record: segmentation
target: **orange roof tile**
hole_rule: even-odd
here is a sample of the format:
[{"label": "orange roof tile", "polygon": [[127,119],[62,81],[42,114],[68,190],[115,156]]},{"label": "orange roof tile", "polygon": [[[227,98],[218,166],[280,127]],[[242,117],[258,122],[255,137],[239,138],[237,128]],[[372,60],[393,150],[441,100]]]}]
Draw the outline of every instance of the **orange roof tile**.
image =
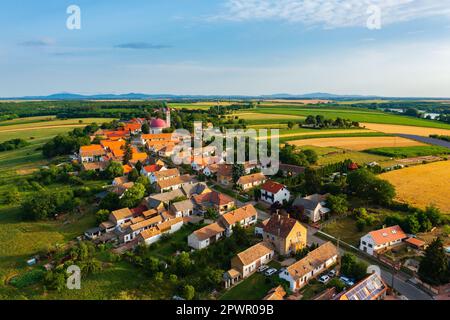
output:
[{"label": "orange roof tile", "polygon": [[370,232],[369,233],[376,245],[379,245],[407,238],[406,234],[405,234],[398,224],[394,226],[390,227]]}]

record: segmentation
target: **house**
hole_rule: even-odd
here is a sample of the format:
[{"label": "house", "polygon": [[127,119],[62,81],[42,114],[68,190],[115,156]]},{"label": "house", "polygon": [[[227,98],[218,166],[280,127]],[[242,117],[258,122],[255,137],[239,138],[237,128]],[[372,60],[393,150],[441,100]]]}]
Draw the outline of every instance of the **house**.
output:
[{"label": "house", "polygon": [[310,222],[315,223],[323,219],[326,213],[330,212],[330,209],[325,207],[326,203],[326,199],[328,196],[328,194],[324,195],[314,194],[302,198],[300,196],[295,199],[292,206],[297,208],[303,212],[305,216],[307,216]]},{"label": "house", "polygon": [[258,235],[263,236],[264,230],[264,228],[267,224],[270,219],[270,218],[267,219],[262,221],[258,221],[255,227],[255,235]]},{"label": "house", "polygon": [[[224,274],[225,285],[226,289],[241,279],[245,279],[252,274],[262,265],[266,264],[272,260],[274,256],[274,251],[271,245],[265,242],[261,242],[239,253],[231,259],[231,270]],[[236,273],[239,277],[235,277]]]},{"label": "house", "polygon": [[297,252],[305,247],[307,242],[307,229],[295,219],[277,214],[272,216],[264,227],[263,232],[263,240],[272,244],[276,251],[281,255],[286,255]]},{"label": "house", "polygon": [[134,215],[129,208],[123,208],[123,209],[112,211],[109,217],[109,219],[115,226],[119,226],[131,220],[134,216]]},{"label": "house", "polygon": [[234,199],[227,195],[220,193],[216,191],[211,191],[211,192],[199,194],[193,197],[193,202],[196,204],[198,212],[202,214],[206,213],[208,208],[212,208],[220,214],[222,214],[228,211],[236,205]]},{"label": "house", "polygon": [[134,186],[134,182],[126,182],[119,185],[115,186],[111,189],[111,192],[115,193],[120,196],[118,197],[121,198],[122,198],[126,191]]},{"label": "house", "polygon": [[377,273],[373,273],[355,285],[347,291],[337,296],[335,300],[382,300],[385,298],[388,288],[388,287],[385,283]]},{"label": "house", "polygon": [[169,143],[165,145],[160,149],[158,150],[158,154],[161,158],[162,157],[168,158],[172,156],[175,150],[175,144],[171,143]]},{"label": "house", "polygon": [[207,185],[206,183],[202,182],[195,182],[197,183],[183,185],[181,188],[185,195],[189,198],[195,195],[198,195],[208,193],[212,191]]},{"label": "house", "polygon": [[224,235],[225,229],[217,223],[213,223],[193,232],[193,233],[188,236],[188,245],[193,248],[199,250],[207,247],[211,244],[216,242]]},{"label": "house", "polygon": [[217,177],[217,181],[219,184],[227,186],[227,185],[231,185],[233,184],[232,173],[233,169],[231,164],[218,164],[218,167],[216,175]]},{"label": "house", "polygon": [[106,156],[106,152],[104,148],[100,145],[96,144],[92,144],[92,145],[85,146],[81,146],[79,150],[79,158],[80,162],[97,162],[104,161],[103,157]]},{"label": "house", "polygon": [[108,162],[104,161],[99,161],[101,162],[86,162],[82,163],[82,167],[84,171],[90,171],[103,172],[106,168],[108,166]]},{"label": "house", "polygon": [[172,201],[177,198],[185,197],[185,195],[182,189],[177,189],[172,191],[158,194],[153,194],[143,200],[146,202],[148,208],[155,209],[163,209],[165,204],[166,205],[167,205]]},{"label": "house", "polygon": [[408,238],[401,228],[397,225],[394,226],[370,232],[364,236],[360,240],[360,250],[361,250],[371,255],[374,255],[380,252],[388,249],[392,247],[401,243],[404,239]]},{"label": "house", "polygon": [[170,234],[174,233],[179,230],[180,230],[183,225],[183,218],[176,218],[164,222],[160,224],[155,227],[145,230],[140,233],[138,237],[138,241],[147,244],[145,245],[150,245],[155,242],[156,242],[165,234]]},{"label": "house", "polygon": [[148,219],[141,217],[138,219],[130,221],[130,224],[124,224],[120,227],[120,231],[122,231],[122,242],[127,242],[131,241],[138,236],[141,232],[150,228],[154,227],[163,222],[163,219],[161,215],[156,216]]},{"label": "house", "polygon": [[113,179],[112,184],[114,186],[120,186],[128,182],[129,182],[128,177],[126,176],[120,176],[122,177],[117,177]]},{"label": "house", "polygon": [[258,164],[257,163],[253,163],[248,161],[244,163],[243,163],[245,174],[248,175],[252,172],[252,170],[259,168]]},{"label": "house", "polygon": [[284,185],[274,181],[270,180],[267,180],[261,187],[261,199],[266,202],[270,204],[274,204],[276,203],[283,204],[286,200],[286,202],[289,201],[290,197],[290,193],[288,189]]},{"label": "house", "polygon": [[176,216],[174,217],[184,217],[191,216],[194,212],[194,206],[195,208],[194,202],[190,199],[186,200],[173,203],[170,208],[171,212]]},{"label": "house", "polygon": [[283,300],[284,298],[287,294],[283,287],[280,285],[276,287],[271,289],[268,293],[262,300],[270,300],[274,301],[279,300]]},{"label": "house", "polygon": [[138,162],[139,160],[141,163],[145,163],[146,162],[148,158],[148,154],[144,152],[133,152],[132,154],[132,158],[129,162],[134,164]]},{"label": "house", "polygon": [[181,188],[184,185],[189,184],[193,184],[194,182],[193,178],[189,175],[187,174],[185,175],[176,177],[169,179],[161,180],[156,183],[156,188],[157,192],[163,192],[170,191]]},{"label": "house", "polygon": [[171,169],[156,171],[150,174],[150,181],[151,183],[155,183],[159,181],[171,179],[180,176],[180,172],[179,172],[178,168],[171,168]]},{"label": "house", "polygon": [[155,164],[150,164],[152,165],[143,166],[140,173],[150,179],[150,176],[155,172],[167,170],[168,169],[164,166],[162,166]]},{"label": "house", "polygon": [[257,223],[257,215],[258,217],[257,210],[250,204],[232,211],[221,216],[218,220],[219,224],[225,228],[225,232],[226,236],[231,236],[233,227],[237,224],[244,228]]},{"label": "house", "polygon": [[294,177],[305,172],[305,167],[298,166],[294,165],[286,164],[281,164],[280,162],[279,166],[279,170],[285,178],[286,177]]},{"label": "house", "polygon": [[309,280],[316,277],[335,264],[336,264],[338,257],[338,250],[331,242],[327,242],[316,249],[308,253],[307,256],[291,265],[279,274],[279,277],[289,282],[290,290],[294,292],[305,286]]},{"label": "house", "polygon": [[214,163],[206,166],[203,170],[203,174],[208,177],[210,177],[217,174],[217,173],[219,169],[219,164],[215,163]]},{"label": "house", "polygon": [[254,174],[247,175],[239,178],[236,184],[244,191],[250,190],[251,189],[262,184],[266,181],[266,177],[261,173],[256,173]]},{"label": "house", "polygon": [[123,173],[126,174],[130,173],[133,169],[134,168],[127,164],[122,166],[123,168]]}]

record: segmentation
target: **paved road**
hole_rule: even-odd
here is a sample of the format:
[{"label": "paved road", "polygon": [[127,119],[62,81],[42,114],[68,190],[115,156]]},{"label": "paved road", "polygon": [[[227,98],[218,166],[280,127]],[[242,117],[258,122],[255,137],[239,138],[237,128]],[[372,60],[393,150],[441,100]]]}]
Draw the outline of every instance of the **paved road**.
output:
[{"label": "paved road", "polygon": [[[381,268],[381,275],[382,279],[386,282],[386,284],[392,287],[392,280],[394,283],[394,288],[409,300],[432,300],[431,296],[414,285],[408,281],[408,277],[402,274],[404,273],[399,273],[395,275],[393,280],[393,272]],[[326,241],[316,236],[315,233],[318,231],[314,228],[307,226],[308,230],[308,243],[309,245],[313,243],[322,244],[326,242]],[[340,253],[343,254],[346,252],[341,246],[340,249]],[[367,263],[371,264],[374,262],[366,261]]]}]

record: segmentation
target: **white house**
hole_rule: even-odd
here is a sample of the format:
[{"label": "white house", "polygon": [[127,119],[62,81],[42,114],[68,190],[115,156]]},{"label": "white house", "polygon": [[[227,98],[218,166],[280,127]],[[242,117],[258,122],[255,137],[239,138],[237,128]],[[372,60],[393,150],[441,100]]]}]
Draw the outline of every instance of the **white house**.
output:
[{"label": "white house", "polygon": [[270,244],[266,242],[261,242],[237,254],[231,261],[231,269],[224,274],[225,286],[227,288],[234,284],[236,279],[244,279],[252,274],[262,265],[266,264],[272,260],[274,256],[274,250]]},{"label": "white house", "polygon": [[178,218],[172,219],[159,224],[155,227],[142,231],[139,235],[139,242],[143,242],[147,245],[151,244],[158,241],[164,234],[171,234],[176,232],[182,228],[183,224],[183,218]]},{"label": "white house", "polygon": [[249,226],[257,223],[257,215],[258,217],[257,210],[250,204],[245,206],[224,214],[219,218],[218,222],[225,228],[225,232],[226,236],[231,236],[233,227],[237,224],[241,225],[240,226],[245,228]]},{"label": "white house", "polygon": [[185,217],[190,216],[194,213],[194,209],[195,205],[191,199],[187,199],[189,200],[180,201],[172,204],[170,209],[173,214],[177,217]]},{"label": "white house", "polygon": [[225,229],[217,223],[213,223],[193,232],[192,234],[188,236],[188,245],[193,248],[198,250],[205,248],[214,243],[218,241],[224,235]]},{"label": "white house", "polygon": [[261,199],[266,202],[270,204],[278,203],[283,204],[284,201],[289,201],[290,197],[290,193],[288,189],[283,185],[277,182],[271,180],[267,180],[261,187]]},{"label": "white house", "polygon": [[375,254],[381,250],[387,249],[400,243],[408,237],[398,225],[397,225],[390,227],[370,232],[364,236],[360,240],[360,250],[365,252],[371,255]]},{"label": "white house", "polygon": [[308,217],[311,222],[314,223],[319,221],[324,218],[326,213],[330,212],[330,209],[325,207],[326,203],[326,199],[328,195],[314,194],[303,198],[298,196],[293,203],[293,207],[300,208],[304,210],[304,214]]},{"label": "white house", "polygon": [[123,208],[123,209],[112,211],[109,217],[109,220],[117,227],[125,223],[130,221],[133,217],[133,214],[129,208]]},{"label": "white house", "polygon": [[290,290],[294,292],[300,289],[307,284],[310,279],[319,275],[332,266],[337,263],[338,253],[337,249],[331,242],[327,242],[316,249],[307,254],[307,256],[288,267],[278,275],[279,277],[289,282]]},{"label": "white house", "polygon": [[143,166],[140,173],[150,179],[151,175],[156,172],[161,171],[167,170],[168,169],[164,166],[162,166],[155,164],[151,164],[153,165]]}]

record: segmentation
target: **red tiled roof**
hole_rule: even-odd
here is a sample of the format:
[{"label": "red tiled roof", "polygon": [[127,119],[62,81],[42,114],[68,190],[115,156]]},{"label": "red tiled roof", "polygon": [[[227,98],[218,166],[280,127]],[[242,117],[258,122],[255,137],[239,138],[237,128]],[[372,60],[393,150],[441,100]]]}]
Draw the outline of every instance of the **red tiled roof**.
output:
[{"label": "red tiled roof", "polygon": [[266,232],[273,235],[279,236],[283,238],[287,237],[297,223],[299,223],[297,220],[286,216],[278,215],[273,215],[269,220],[264,227],[264,232]]},{"label": "red tiled roof", "polygon": [[144,166],[143,169],[148,173],[152,172],[156,172],[160,170],[161,168],[161,166],[154,164],[152,165]]},{"label": "red tiled roof", "polygon": [[261,189],[269,192],[275,194],[279,192],[280,190],[284,188],[284,185],[281,184],[277,182],[271,180],[267,180],[261,187]]},{"label": "red tiled roof", "polygon": [[391,227],[386,228],[370,232],[369,233],[376,245],[380,245],[386,243],[403,239],[407,238],[406,234],[403,231],[400,227],[401,226],[396,225]]},{"label": "red tiled roof", "polygon": [[230,197],[229,196],[215,191],[211,191],[211,192],[203,194],[198,195],[194,197],[194,201],[199,204],[201,203],[210,202],[219,206],[227,204],[234,202],[234,199]]}]

